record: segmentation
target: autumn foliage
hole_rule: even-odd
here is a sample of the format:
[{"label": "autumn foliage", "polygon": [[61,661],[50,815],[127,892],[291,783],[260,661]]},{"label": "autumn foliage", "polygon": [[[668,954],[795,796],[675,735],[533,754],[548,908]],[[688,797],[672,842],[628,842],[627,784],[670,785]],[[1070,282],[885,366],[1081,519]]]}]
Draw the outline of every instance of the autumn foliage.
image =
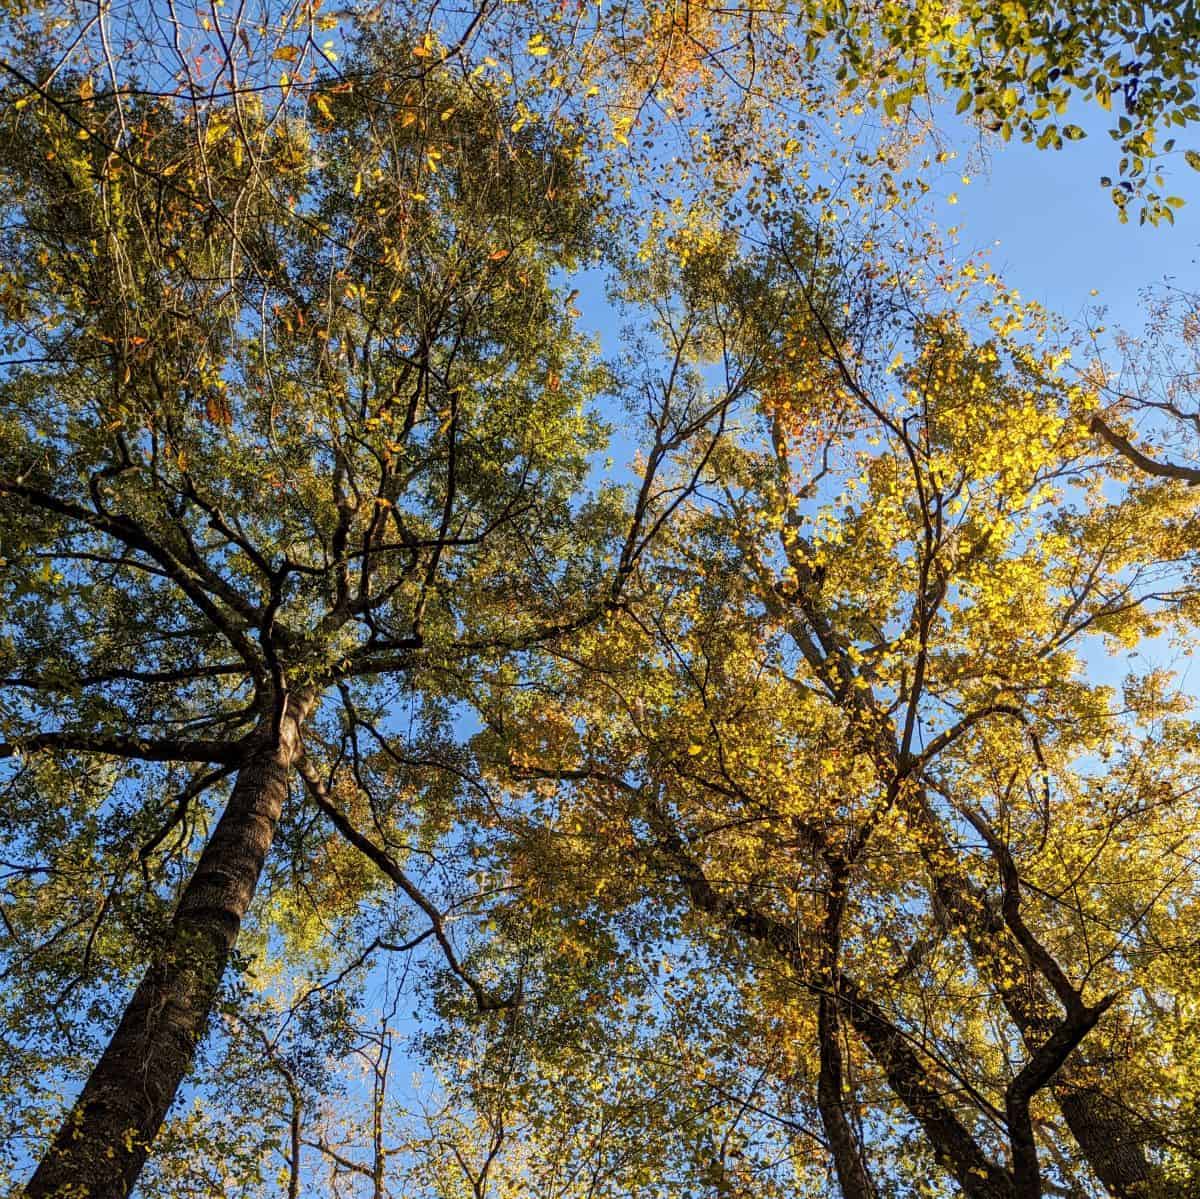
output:
[{"label": "autumn foliage", "polygon": [[1198,623],[1197,297],[1183,287],[1153,296],[1144,332],[1070,327],[934,226],[926,198],[955,166],[955,137],[1027,140],[1048,151],[1085,133],[1065,112],[1091,103],[1113,127],[1115,215],[1169,223],[1180,204],[1169,171],[1196,119],[1194,13],[1177,6],[906,5],[484,4],[461,10],[415,1],[349,8],[12,5],[0,60],[0,971],[0,1180],[29,1198],[144,1195],[763,1196],[1184,1199],[1200,1187],[1200,997],[1195,986],[1197,729],[1185,664]]}]

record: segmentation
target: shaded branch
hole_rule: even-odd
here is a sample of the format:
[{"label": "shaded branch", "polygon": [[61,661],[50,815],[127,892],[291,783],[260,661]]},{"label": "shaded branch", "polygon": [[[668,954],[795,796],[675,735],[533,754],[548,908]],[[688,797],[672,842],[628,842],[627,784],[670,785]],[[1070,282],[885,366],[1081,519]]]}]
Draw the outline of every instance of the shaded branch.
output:
[{"label": "shaded branch", "polygon": [[1145,473],[1158,477],[1180,480],[1191,486],[1200,485],[1200,469],[1169,463],[1158,462],[1139,450],[1133,443],[1110,427],[1097,413],[1092,417],[1088,427],[1111,447]]},{"label": "shaded branch", "polygon": [[28,735],[11,742],[0,743],[0,759],[37,752],[44,749],[56,749],[111,756],[145,761],[217,763],[233,767],[241,764],[250,742],[245,738],[232,741],[188,740],[169,738],[147,739],[129,736],[91,734],[70,730],[61,730]]}]

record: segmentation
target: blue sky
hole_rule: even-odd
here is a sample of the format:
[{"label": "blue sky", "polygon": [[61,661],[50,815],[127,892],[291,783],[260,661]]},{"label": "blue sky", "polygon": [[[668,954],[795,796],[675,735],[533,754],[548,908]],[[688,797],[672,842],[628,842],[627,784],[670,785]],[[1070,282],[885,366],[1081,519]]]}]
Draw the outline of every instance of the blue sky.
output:
[{"label": "blue sky", "polygon": [[1200,175],[1185,164],[1181,150],[1170,155],[1167,193],[1179,195],[1188,202],[1176,214],[1176,225],[1138,226],[1136,214],[1124,225],[1119,223],[1107,190],[1099,186],[1100,175],[1115,175],[1116,148],[1102,127],[1094,127],[1089,137],[1055,152],[1022,144],[999,146],[982,173],[965,168],[973,182],[957,189],[958,204],[940,203],[936,214],[943,222],[960,224],[962,249],[991,248],[994,263],[1008,283],[1073,322],[1090,306],[1107,304],[1110,324],[1136,328],[1140,322],[1139,290],[1170,276],[1184,287],[1198,284],[1197,260],[1200,256]]},{"label": "blue sky", "polygon": [[[1105,326],[1136,331],[1142,323],[1142,291],[1167,279],[1186,288],[1200,288],[1200,174],[1185,164],[1182,145],[1162,160],[1167,171],[1165,193],[1181,196],[1187,203],[1175,213],[1175,225],[1139,226],[1135,210],[1124,225],[1099,177],[1116,175],[1117,147],[1107,134],[1107,114],[1080,112],[1071,116],[1090,131],[1084,140],[1065,143],[1062,150],[1039,150],[1029,144],[991,142],[985,154],[971,148],[968,135],[930,213],[942,229],[957,225],[961,257],[985,248],[1005,282],[1075,325],[1101,304],[1106,307]],[[583,312],[581,326],[602,336],[605,353],[617,347],[619,322],[603,297],[603,273],[596,270],[572,281],[584,289],[576,304]]]}]

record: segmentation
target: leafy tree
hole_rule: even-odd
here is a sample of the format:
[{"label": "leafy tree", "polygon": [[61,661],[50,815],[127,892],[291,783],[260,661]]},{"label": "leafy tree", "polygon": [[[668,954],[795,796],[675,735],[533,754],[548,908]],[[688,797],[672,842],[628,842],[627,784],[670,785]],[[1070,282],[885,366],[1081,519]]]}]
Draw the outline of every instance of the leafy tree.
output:
[{"label": "leafy tree", "polygon": [[905,112],[914,100],[944,89],[961,113],[968,114],[1006,141],[1013,137],[1053,150],[1088,135],[1081,125],[1060,121],[1076,98],[1116,115],[1108,131],[1120,154],[1112,178],[1102,178],[1123,222],[1132,201],[1138,201],[1141,222],[1173,221],[1173,211],[1184,201],[1157,190],[1165,186],[1161,158],[1176,153],[1192,168],[1200,168],[1200,154],[1179,145],[1174,132],[1193,124],[1200,115],[1196,93],[1197,63],[1191,48],[1199,31],[1195,11],[1171,2],[1149,6],[1102,3],[1065,9],[1053,4],[998,4],[988,2],[953,6],[939,4],[837,6],[815,5],[810,38],[827,32],[835,39],[843,62],[839,74],[865,89],[889,116]]},{"label": "leafy tree", "polygon": [[[1194,46],[1200,27],[1192,7],[1167,0],[1148,5],[1106,1],[1066,9],[1054,3],[835,3],[814,0],[777,7],[644,1],[614,3],[585,31],[571,5],[549,13],[535,5],[518,44],[535,28],[533,51],[547,66],[543,82],[574,87],[607,103],[609,146],[635,155],[641,139],[681,125],[690,132],[672,147],[681,158],[706,163],[707,173],[729,181],[761,160],[765,145],[810,167],[827,160],[831,167],[814,192],[847,173],[892,173],[932,129],[948,128],[944,110],[951,107],[983,133],[1055,150],[1089,135],[1085,127],[1104,122],[1115,149],[1111,174],[1101,177],[1123,222],[1134,208],[1141,222],[1172,222],[1184,198],[1166,193],[1168,161],[1200,169],[1200,152],[1187,143],[1187,130],[1200,116]],[[870,107],[878,121],[874,144],[848,144],[845,132]],[[722,202],[728,205],[734,194],[722,188]],[[670,176],[659,183],[669,193]]]},{"label": "leafy tree", "polygon": [[[94,985],[90,958],[102,952],[113,982],[143,963],[128,938],[153,933],[141,985],[26,1193],[55,1194],[85,1178],[93,1194],[124,1194],[133,1183],[203,1034],[298,769],[325,818],[425,912],[452,968],[485,1009],[507,1002],[458,963],[437,912],[388,851],[358,833],[321,777],[322,763],[352,755],[362,776],[387,777],[386,811],[414,804],[431,830],[447,818],[418,763],[362,761],[349,743],[396,677],[411,691],[413,748],[446,737],[456,701],[469,695],[471,669],[587,623],[616,603],[655,512],[653,464],[704,426],[704,415],[662,409],[643,491],[616,567],[606,571],[592,547],[610,536],[621,512],[613,494],[583,495],[589,457],[604,441],[590,403],[605,384],[553,280],[589,247],[592,209],[567,145],[533,128],[520,135],[494,91],[420,73],[384,78],[377,64],[406,47],[366,41],[360,66],[306,106],[269,109],[249,94],[186,118],[158,98],[116,101],[69,77],[6,118],[2,136],[10,367],[3,389],[5,530],[4,756],[21,761],[7,786],[6,823],[13,857],[36,863],[12,887],[7,917],[28,991]],[[47,926],[38,873],[91,880]],[[168,919],[175,868],[200,851]],[[208,831],[202,806],[229,788],[224,814]],[[358,68],[382,81],[375,92],[351,84]],[[361,869],[342,905],[375,884]],[[130,888],[140,867],[150,887]]]},{"label": "leafy tree", "polygon": [[[966,1195],[1186,1194],[1194,1178],[1191,1084],[1161,1075],[1192,1009],[1175,922],[1191,909],[1195,732],[1183,700],[1159,665],[1130,673],[1118,689],[1088,669],[1089,637],[1129,647],[1170,627],[1191,636],[1194,498],[1180,485],[1141,481],[1120,458],[1101,463],[1087,425],[1099,397],[1061,377],[1064,354],[1028,347],[1044,319],[966,277],[955,295],[966,314],[974,297],[991,327],[979,338],[932,296],[889,308],[838,287],[846,269],[786,242],[771,260],[729,266],[720,242],[680,285],[696,301],[673,315],[667,342],[707,308],[713,325],[691,343],[695,360],[736,359],[748,324],[773,338],[774,359],[754,340],[762,421],[715,459],[669,546],[660,546],[621,615],[555,664],[545,685],[569,700],[561,715],[530,697],[497,696],[490,749],[515,787],[510,823],[518,843],[541,846],[525,888],[557,879],[556,905],[593,904],[619,922],[630,906],[657,900],[673,917],[656,933],[666,953],[678,942],[736,980],[740,1046],[776,1037],[777,1085],[803,1088],[796,1102],[815,1114],[844,1195],[877,1196],[935,1162]],[[555,783],[554,803],[531,816],[519,781]]]},{"label": "leafy tree", "polygon": [[[826,1193],[830,1165],[847,1197],[908,1193],[919,1176],[977,1195],[1186,1193],[1196,1176],[1189,779],[1195,737],[1169,678],[1143,669],[1117,690],[1085,667],[1092,637],[1109,648],[1192,628],[1193,497],[1125,429],[1098,379],[1067,383],[1051,325],[976,264],[922,274],[948,256],[905,210],[943,160],[913,105],[953,97],[982,124],[1053,146],[1082,132],[1056,120],[1071,95],[1125,104],[1118,202],[1170,217],[1153,165],[1159,128],[1194,118],[1189,10],[1104,7],[1068,20],[1053,10],[803,7],[484,5],[462,14],[417,2],[360,12],[352,36],[316,4],[202,15],[189,33],[173,11],[13,13],[0,118],[5,372],[0,388],[5,622],[0,632],[7,1006],[1,1043],[14,1144],[51,1144],[26,1193],[127,1194],[160,1133],[145,1187],[165,1193],[260,1193],[274,1153],[280,1188],[475,1195],[537,1186],[544,1194]],[[418,987],[437,1084],[424,1114],[394,1108],[395,980],[380,1020],[364,1013],[367,976],[420,947],[437,950]],[[605,369],[574,326],[572,274],[599,245],[641,331],[624,363]],[[599,402],[645,451],[631,489],[594,485],[606,437]],[[216,1065],[215,1107],[171,1108],[199,1046]],[[116,1027],[65,1124],[58,1104]],[[871,142],[847,141],[840,121],[880,109]]]}]

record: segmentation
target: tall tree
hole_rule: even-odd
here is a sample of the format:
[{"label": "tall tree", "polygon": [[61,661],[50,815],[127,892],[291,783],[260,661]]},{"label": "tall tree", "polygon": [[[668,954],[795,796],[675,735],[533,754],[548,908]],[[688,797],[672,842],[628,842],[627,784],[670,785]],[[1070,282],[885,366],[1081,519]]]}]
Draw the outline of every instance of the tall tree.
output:
[{"label": "tall tree", "polygon": [[[248,952],[357,978],[380,954],[437,946],[447,1045],[484,1012],[457,1182],[481,1196],[524,1117],[533,1149],[509,1171],[615,1188],[674,1184],[652,1161],[670,1154],[680,1180],[736,1190],[810,1117],[848,1195],[868,1195],[935,1160],[971,1194],[1025,1194],[1092,1175],[1118,1196],[1190,1174],[1189,1092],[1154,1043],[1191,1053],[1174,926],[1189,909],[1187,869],[1165,880],[1146,863],[1190,850],[1179,809],[1191,744],[1161,677],[1133,679],[1121,710],[1068,656],[1091,631],[1125,643],[1189,621],[1187,497],[1096,460],[1087,425],[1136,462],[1135,444],[1025,346],[1002,292],[989,299],[997,340],[974,337],[869,247],[913,234],[901,211],[939,165],[914,106],[951,96],[982,125],[1052,146],[1083,134],[1057,117],[1073,96],[1121,105],[1117,203],[1170,217],[1154,168],[1160,128],[1195,118],[1190,11],[1105,5],[1066,22],[1055,9],[704,6],[486,4],[461,12],[418,2],[364,10],[349,44],[319,4],[207,11],[190,31],[173,6],[78,15],[47,4],[6,34],[0,160],[4,222],[2,444],[4,583],[5,920],[14,1015],[38,1031],[2,1043],[15,1078],[79,1076],[98,1030],[118,1029],[30,1185],[30,1194],[128,1192],[217,1008],[252,983]],[[607,989],[640,995],[633,935],[667,946],[693,938],[740,1016],[735,1024],[681,987],[692,1012],[618,1044],[655,1057],[577,1103],[535,1099],[537,1071],[586,1078],[584,1041],[617,1028],[586,1007]],[[661,373],[602,371],[573,329],[570,275],[601,232],[636,304],[666,317],[634,353],[665,356]],[[588,487],[604,437],[594,400],[633,397],[646,456],[629,498]],[[306,1073],[231,1011],[228,1061],[252,1044],[288,1107],[288,1191],[301,1187]],[[731,264],[748,228],[825,228],[871,214],[854,256],[836,262],[792,244],[782,257]],[[374,1070],[369,1170],[316,1132],[306,1148],[383,1193],[387,1026],[356,1043]],[[508,811],[461,741],[474,707],[512,786]],[[661,1122],[639,1156],[587,1139],[580,1124],[636,1129],[639,1110]],[[731,1064],[750,1042],[787,1046],[747,1090]],[[738,1128],[763,1116],[760,1090],[787,1109],[757,1158]],[[848,142],[839,123],[870,102],[883,116],[869,143]],[[1079,478],[1086,496],[1054,523],[1047,490]],[[750,393],[760,414],[721,441],[730,403]],[[503,1038],[514,1086],[495,1087],[487,1033]],[[494,925],[488,948],[449,926],[465,911]],[[573,840],[598,813],[608,843],[577,856]],[[461,879],[482,860],[501,881],[476,895]],[[309,1019],[324,983],[298,996],[282,1020]],[[327,1031],[341,1047],[353,1025],[331,1000]],[[424,855],[453,887],[418,880],[410,859]],[[1129,1088],[1129,1059],[1156,1085],[1134,1103]],[[971,290],[947,275],[934,291],[964,304]],[[719,1058],[700,1095],[674,1091]],[[1070,836],[1095,855],[1050,860]]]},{"label": "tall tree", "polygon": [[[615,605],[657,510],[652,477],[664,454],[701,432],[712,413],[661,407],[642,493],[613,569],[592,552],[621,518],[611,496],[584,496],[588,459],[604,442],[590,403],[603,383],[553,278],[588,248],[594,218],[567,144],[532,128],[520,134],[494,91],[423,71],[383,72],[380,64],[409,47],[373,38],[311,104],[271,109],[248,94],[182,117],[170,100],[117,98],[69,76],[5,119],[2,145],[11,364],[3,387],[6,596],[4,756],[28,763],[10,781],[11,839],[62,861],[63,847],[49,844],[60,790],[97,755],[113,763],[94,802],[107,828],[73,828],[109,883],[85,942],[49,935],[23,955],[30,982],[80,951],[84,976],[108,904],[177,828],[200,851],[154,943],[141,980],[80,1096],[26,1189],[29,1195],[128,1193],[201,1040],[299,769],[320,812],[425,913],[452,969],[485,1009],[506,1002],[458,963],[437,911],[388,853],[353,828],[320,775],[377,683],[403,677],[425,722],[445,725],[467,662],[508,656],[595,619]],[[196,808],[229,787],[223,814],[205,838],[195,832]],[[7,917],[36,940],[36,890]],[[195,771],[173,801],[164,789],[185,764]]]},{"label": "tall tree", "polygon": [[[683,906],[673,931],[719,961],[741,940],[753,955],[741,983],[748,1030],[755,1008],[774,1002],[790,1035],[800,1024],[813,1063],[803,1079],[844,1194],[866,1197],[917,1169],[896,1124],[970,1196],[1014,1196],[1098,1185],[1112,1195],[1185,1193],[1195,1176],[1190,1085],[1138,1090],[1137,1077],[1160,1077],[1156,1046],[1192,1003],[1171,926],[1190,905],[1195,733],[1161,666],[1131,671],[1118,692],[1087,663],[1099,647],[1130,646],[1168,626],[1190,636],[1196,594],[1186,571],[1195,501],[1181,484],[1140,483],[1119,457],[1104,471],[1088,429],[1097,396],[1062,377],[1063,353],[1028,348],[1044,319],[965,274],[955,315],[911,289],[902,309],[848,288],[845,264],[823,264],[810,238],[765,260],[728,265],[733,241],[709,238],[690,254],[682,287],[696,299],[672,327],[694,329],[696,357],[736,358],[747,326],[771,332],[775,357],[754,341],[762,424],[713,460],[675,540],[649,563],[621,621],[558,660],[554,693],[576,697],[563,716],[499,695],[492,736],[510,778],[558,783],[553,827],[531,817],[519,786],[510,819],[517,839],[540,847],[532,878],[559,878],[563,905],[581,878],[614,920],[652,893]],[[564,830],[584,825],[612,831],[557,852],[586,861],[556,871],[551,864]],[[634,885],[594,884],[630,871],[610,850],[638,859]],[[991,327],[977,340],[966,329],[975,299]]]}]

